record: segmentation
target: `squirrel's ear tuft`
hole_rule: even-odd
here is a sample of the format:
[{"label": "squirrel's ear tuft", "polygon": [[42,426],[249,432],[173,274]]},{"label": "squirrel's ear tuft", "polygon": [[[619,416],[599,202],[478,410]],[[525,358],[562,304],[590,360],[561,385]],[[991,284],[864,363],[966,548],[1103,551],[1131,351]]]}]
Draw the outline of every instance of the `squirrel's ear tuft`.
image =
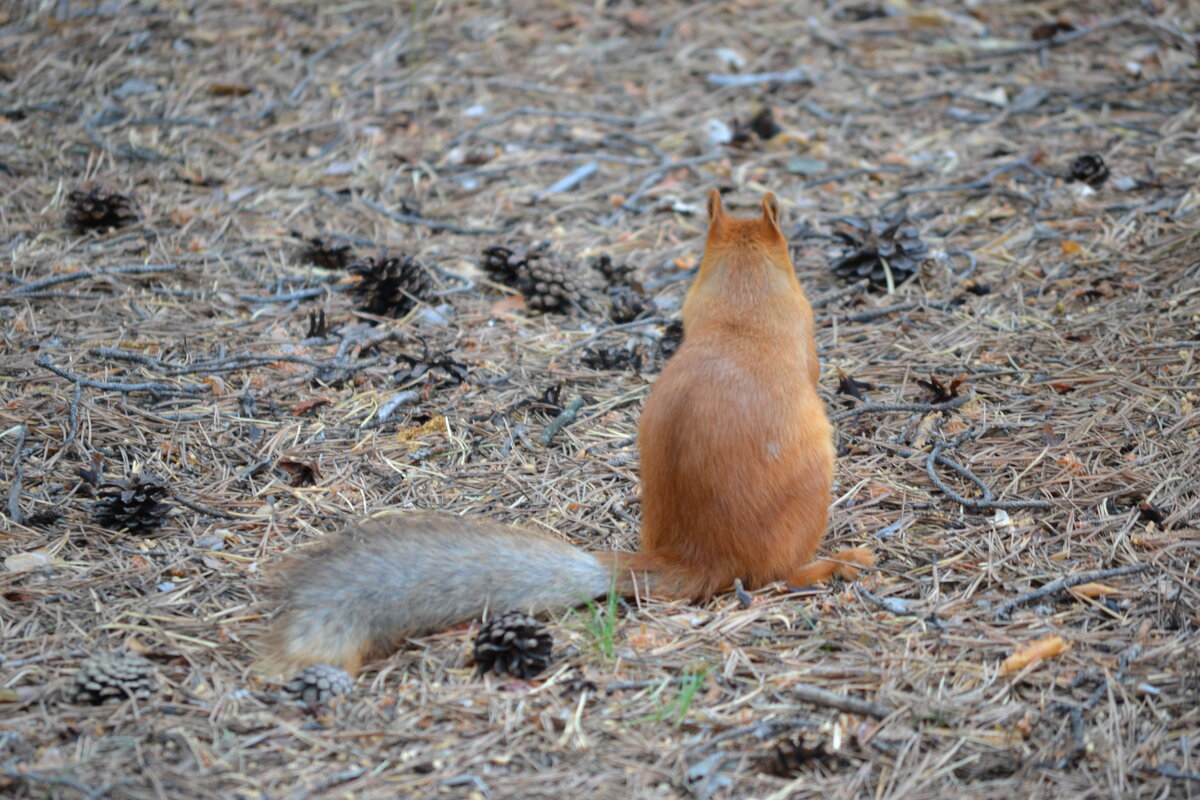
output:
[{"label": "squirrel's ear tuft", "polygon": [[763,218],[778,228],[780,226],[780,206],[777,198],[773,193],[769,192],[763,196],[762,202]]},{"label": "squirrel's ear tuft", "polygon": [[724,210],[720,192],[716,189],[712,189],[708,195],[707,206],[707,210],[710,221],[715,221],[724,215]]}]

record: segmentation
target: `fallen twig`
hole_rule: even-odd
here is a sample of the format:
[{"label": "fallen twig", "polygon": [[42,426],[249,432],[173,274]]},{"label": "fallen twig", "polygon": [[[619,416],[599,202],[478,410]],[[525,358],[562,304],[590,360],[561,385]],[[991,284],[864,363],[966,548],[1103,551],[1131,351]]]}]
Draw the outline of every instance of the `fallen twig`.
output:
[{"label": "fallen twig", "polygon": [[582,397],[576,397],[559,414],[556,418],[549,423],[539,439],[541,445],[548,446],[556,434],[563,428],[574,421],[585,402]]},{"label": "fallen twig", "polygon": [[179,269],[178,265],[170,264],[160,265],[134,265],[101,270],[82,270],[75,272],[50,276],[31,283],[25,283],[9,292],[8,296],[27,296],[32,292],[38,292],[49,287],[90,277],[98,277],[118,275],[132,275],[175,271]]},{"label": "fallen twig", "polygon": [[[951,444],[939,441],[931,450],[926,459],[926,471],[934,485],[951,499],[969,509],[976,510],[994,509],[1051,508],[1053,503],[1045,500],[1024,499],[1008,500],[998,500],[984,482],[965,467],[942,455],[942,451]],[[936,462],[952,469],[979,487],[984,494],[984,498],[967,498],[955,491],[938,477],[934,468]]]},{"label": "fallen twig", "polygon": [[957,409],[971,399],[972,395],[965,395],[939,403],[925,402],[903,403],[868,403],[831,415],[830,420],[834,422],[856,416],[862,413],[921,412],[927,413]]},{"label": "fallen twig", "polygon": [[1152,565],[1147,563],[1142,563],[1128,566],[1082,573],[1055,581],[1045,585],[1036,590],[1023,594],[1006,602],[993,611],[993,616],[1003,619],[1007,618],[1015,608],[1051,595],[1076,585],[1123,575],[1134,574],[1150,569]]},{"label": "fallen twig", "polygon": [[892,712],[890,708],[853,697],[837,694],[831,691],[807,684],[792,684],[787,690],[796,696],[800,701],[823,707],[832,708],[850,713],[854,713],[881,719],[888,717]]},{"label": "fallen twig", "polygon": [[811,303],[812,309],[819,309],[837,300],[853,294],[862,289],[866,288],[870,283],[869,279],[865,278],[850,285],[838,290],[831,292],[813,300]]},{"label": "fallen twig", "polygon": [[35,360],[36,364],[78,385],[109,391],[117,391],[125,393],[143,391],[165,396],[193,395],[205,392],[209,388],[200,386],[187,386],[179,387],[164,383],[152,381],[133,383],[114,381],[99,381],[70,373],[55,365],[47,355],[40,355]]}]

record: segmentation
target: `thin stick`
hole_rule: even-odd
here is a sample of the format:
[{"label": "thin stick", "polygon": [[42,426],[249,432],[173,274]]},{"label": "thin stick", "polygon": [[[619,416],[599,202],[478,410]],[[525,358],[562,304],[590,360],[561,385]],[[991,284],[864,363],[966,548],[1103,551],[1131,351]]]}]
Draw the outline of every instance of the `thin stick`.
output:
[{"label": "thin stick", "polygon": [[819,309],[837,300],[841,299],[858,291],[866,287],[870,283],[869,279],[864,278],[848,286],[822,296],[812,301],[811,305],[813,309]]},{"label": "thin stick", "polygon": [[1021,595],[1006,602],[993,611],[993,616],[1004,619],[1008,617],[1015,608],[1054,594],[1058,592],[1076,585],[1123,575],[1139,573],[1150,569],[1152,565],[1148,563],[1142,563],[1123,567],[1082,573],[1047,584],[1038,589]]},{"label": "thin stick", "polygon": [[582,397],[576,397],[568,405],[556,418],[549,423],[539,439],[541,445],[548,446],[556,434],[563,428],[574,421],[585,402]]},{"label": "thin stick", "polygon": [[177,494],[171,495],[175,501],[188,508],[199,513],[219,518],[232,520],[251,519],[251,515],[240,515],[224,512],[187,499]]},{"label": "thin stick", "polygon": [[893,712],[890,708],[853,697],[837,694],[831,691],[807,684],[794,684],[787,689],[801,701],[823,707],[828,707],[843,711],[882,719],[887,717]]},{"label": "thin stick", "polygon": [[[951,499],[969,509],[975,510],[996,509],[1051,508],[1053,504],[1048,501],[1031,499],[1001,500],[992,499],[992,493],[981,480],[966,468],[942,456],[941,451],[947,447],[948,443],[942,442],[933,447],[926,459],[926,471],[934,485]],[[952,489],[938,477],[934,468],[935,462],[947,465],[969,480],[986,493],[984,498],[966,498]]]},{"label": "thin stick", "polygon": [[53,364],[48,356],[42,355],[35,359],[36,364],[78,385],[104,390],[124,392],[146,391],[157,394],[174,396],[199,394],[207,391],[208,387],[194,386],[188,386],[178,387],[163,383],[151,381],[136,383],[99,381],[75,375],[60,368]]},{"label": "thin stick", "polygon": [[830,416],[831,421],[837,421],[855,416],[861,413],[914,412],[933,412],[958,409],[970,399],[972,395],[965,395],[940,403],[919,402],[915,403],[868,403]]},{"label": "thin stick", "polygon": [[12,296],[24,296],[31,292],[36,292],[45,288],[90,277],[98,277],[116,275],[132,275],[175,271],[179,269],[178,265],[170,264],[161,265],[134,265],[103,270],[81,270],[76,272],[51,276],[32,283],[25,283],[8,293]]}]

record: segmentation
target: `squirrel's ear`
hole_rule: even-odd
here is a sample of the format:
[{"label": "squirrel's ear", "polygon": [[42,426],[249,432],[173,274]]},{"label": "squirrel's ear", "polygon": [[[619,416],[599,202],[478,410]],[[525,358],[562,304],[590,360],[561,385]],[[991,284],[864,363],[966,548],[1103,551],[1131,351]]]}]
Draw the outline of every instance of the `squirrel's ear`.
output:
[{"label": "squirrel's ear", "polygon": [[780,227],[780,206],[777,198],[773,193],[769,192],[763,196],[762,203],[763,214],[764,218],[776,227]]},{"label": "squirrel's ear", "polygon": [[720,192],[716,189],[712,189],[708,195],[707,206],[707,210],[710,221],[715,221],[724,215],[724,210]]}]

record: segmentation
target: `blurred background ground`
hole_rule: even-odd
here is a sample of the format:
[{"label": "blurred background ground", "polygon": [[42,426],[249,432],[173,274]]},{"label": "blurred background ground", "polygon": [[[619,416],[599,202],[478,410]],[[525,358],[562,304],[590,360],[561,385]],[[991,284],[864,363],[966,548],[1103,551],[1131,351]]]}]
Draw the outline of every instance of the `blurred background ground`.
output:
[{"label": "blurred background ground", "polygon": [[[1192,797],[1200,792],[1197,535],[1200,458],[1200,217],[1196,2],[667,2],[653,3],[121,2],[12,2],[0,8],[0,308],[3,321],[0,426],[5,522],[0,534],[0,790],[12,798],[603,797]],[[672,342],[681,298],[702,248],[704,195],[717,187],[735,212],[753,212],[765,189],[780,195],[801,281],[818,305],[823,388],[840,437],[830,545],[874,547],[880,565],[857,586],[720,598],[700,607],[644,601],[620,605],[609,636],[603,608],[551,619],[557,663],[533,681],[476,676],[468,627],[425,638],[359,676],[352,696],[314,715],[251,670],[264,571],[355,515],[386,506],[437,508],[545,528],[596,550],[637,545],[637,413]],[[146,699],[96,707],[65,702],[74,675],[89,654],[135,652],[151,662],[159,690]],[[570,313],[537,313],[537,285],[523,299],[481,263],[524,263],[523,248],[540,247],[534,262],[569,283]],[[1058,636],[1066,650],[1004,674],[1000,664],[1020,646]],[[870,703],[883,718],[805,701],[811,686]],[[1082,589],[1029,593],[1094,571],[1109,574]],[[545,446],[546,426],[575,400],[579,415]]]}]

